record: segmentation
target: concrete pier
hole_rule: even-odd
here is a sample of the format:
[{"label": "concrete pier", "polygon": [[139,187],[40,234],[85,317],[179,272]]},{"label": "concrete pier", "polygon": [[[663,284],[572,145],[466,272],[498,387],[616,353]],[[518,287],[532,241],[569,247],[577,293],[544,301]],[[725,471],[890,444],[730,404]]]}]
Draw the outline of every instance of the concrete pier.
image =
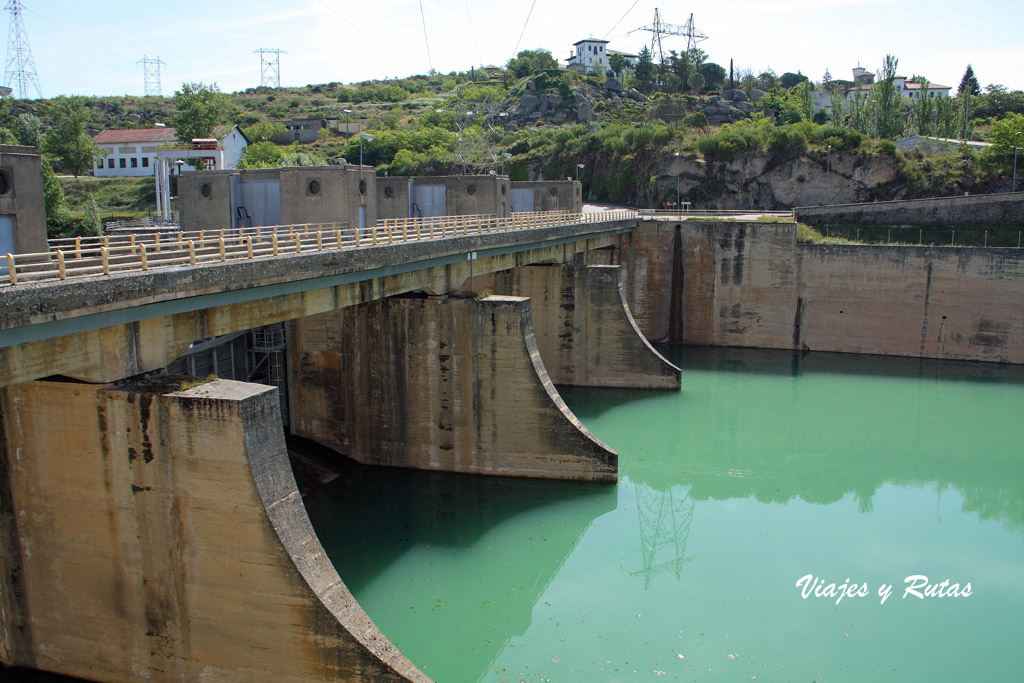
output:
[{"label": "concrete pier", "polygon": [[621,266],[567,266],[553,264],[528,266],[493,274],[495,291],[504,294],[530,297],[534,330],[541,356],[555,385],[658,389],[680,389],[681,371],[657,352],[639,331],[626,303],[623,285],[623,272]]},{"label": "concrete pier", "polygon": [[326,556],[308,520],[288,462],[275,391],[270,387],[219,380],[182,390],[179,377],[104,385],[40,381],[3,388],[0,448],[0,526],[0,659],[6,663],[96,680],[347,681],[424,681],[428,680],[386,640],[354,600]]},{"label": "concrete pier", "polygon": [[614,482],[617,478],[617,454],[593,436],[565,406],[543,364],[532,327],[530,300],[524,298],[495,296],[484,299],[397,297],[291,322],[292,431],[364,463],[456,472]]}]

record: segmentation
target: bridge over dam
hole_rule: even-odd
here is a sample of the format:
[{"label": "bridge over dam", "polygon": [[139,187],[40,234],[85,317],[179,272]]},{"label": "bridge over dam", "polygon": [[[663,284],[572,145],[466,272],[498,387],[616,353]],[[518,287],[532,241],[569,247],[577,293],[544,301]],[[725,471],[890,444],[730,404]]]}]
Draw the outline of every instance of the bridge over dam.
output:
[{"label": "bridge over dam", "polygon": [[622,213],[547,213],[386,221],[364,230],[321,224],[61,244],[47,253],[8,258],[0,299],[0,661],[98,680],[428,680],[374,626],[333,568],[310,525],[288,460],[285,433],[303,436],[363,463],[481,474],[615,482],[619,456],[576,419],[558,394],[557,385],[686,390],[680,374],[648,341],[866,353],[1024,363],[1024,253],[1020,250],[799,244],[795,223]]}]

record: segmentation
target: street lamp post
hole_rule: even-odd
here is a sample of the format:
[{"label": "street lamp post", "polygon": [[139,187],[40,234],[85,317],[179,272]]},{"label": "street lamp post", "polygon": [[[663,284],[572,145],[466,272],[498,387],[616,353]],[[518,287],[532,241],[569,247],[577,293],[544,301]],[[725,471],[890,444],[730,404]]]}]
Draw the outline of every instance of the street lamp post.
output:
[{"label": "street lamp post", "polygon": [[830,204],[829,180],[830,170],[830,157],[831,145],[827,145],[826,150],[827,156],[826,177],[825,181],[826,189],[826,204]]},{"label": "street lamp post", "polygon": [[1014,162],[1013,181],[1011,193],[1016,191],[1016,183],[1017,161],[1017,152],[1018,148],[1017,139],[1022,133],[1022,131],[1015,132],[1014,141]]},{"label": "street lamp post", "polygon": [[584,168],[584,164],[580,163],[579,162],[576,166],[576,178],[577,182],[579,180],[579,176],[580,170]]},{"label": "street lamp post", "polygon": [[370,134],[360,134],[360,168],[363,164],[363,139],[369,142],[374,140],[374,136]]},{"label": "street lamp post", "polygon": [[343,109],[343,111],[346,115],[346,127],[345,131],[346,139],[347,140],[351,137],[350,118],[351,118],[352,110],[348,109]]},{"label": "street lamp post", "polygon": [[680,210],[680,176],[679,161],[680,153],[675,151],[676,164],[677,168],[676,179],[676,211],[679,212]]}]

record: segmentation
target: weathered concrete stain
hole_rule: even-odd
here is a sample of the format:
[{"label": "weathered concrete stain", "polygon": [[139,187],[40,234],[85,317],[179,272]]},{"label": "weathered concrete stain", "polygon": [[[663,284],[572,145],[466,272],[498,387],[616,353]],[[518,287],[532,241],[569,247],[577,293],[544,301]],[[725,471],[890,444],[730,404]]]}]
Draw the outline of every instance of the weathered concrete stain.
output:
[{"label": "weathered concrete stain", "polygon": [[[293,432],[319,442],[360,462],[393,466],[513,476],[616,481],[617,455],[592,435],[565,406],[546,371],[534,337],[529,299],[494,296],[479,300],[456,298],[397,297],[293,322],[291,353],[299,376],[292,382],[294,411]],[[326,343],[326,337],[339,327],[347,331],[336,345]]]},{"label": "weathered concrete stain", "polygon": [[[353,681],[428,680],[378,632],[347,591],[318,542],[302,506],[285,449],[275,389],[219,379],[181,392],[158,383],[147,392],[143,382],[96,386],[43,380],[0,390],[0,562],[4,589],[0,594],[0,654],[3,662],[97,680],[128,681],[143,677],[154,680]],[[124,458],[130,448],[140,453],[148,433],[154,459]]]}]

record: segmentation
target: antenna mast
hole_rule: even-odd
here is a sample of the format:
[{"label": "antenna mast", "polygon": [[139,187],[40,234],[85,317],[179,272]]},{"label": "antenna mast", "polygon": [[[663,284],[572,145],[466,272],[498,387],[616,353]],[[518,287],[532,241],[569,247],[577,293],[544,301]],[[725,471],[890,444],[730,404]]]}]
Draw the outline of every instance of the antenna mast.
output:
[{"label": "antenna mast", "polygon": [[146,97],[151,96],[162,97],[160,73],[160,66],[165,66],[167,65],[158,58],[150,59],[144,55],[142,59],[137,62],[142,64],[144,68],[144,78],[145,84],[144,93]]},{"label": "antenna mast", "polygon": [[260,55],[261,65],[261,86],[265,87],[280,88],[280,55],[286,51],[274,48],[261,48],[253,51]]},{"label": "antenna mast", "polygon": [[25,9],[20,0],[9,0],[4,9],[12,14],[9,27],[8,44],[4,85],[16,88],[19,98],[27,99],[30,85],[34,87],[41,100],[42,94],[22,16]]}]

